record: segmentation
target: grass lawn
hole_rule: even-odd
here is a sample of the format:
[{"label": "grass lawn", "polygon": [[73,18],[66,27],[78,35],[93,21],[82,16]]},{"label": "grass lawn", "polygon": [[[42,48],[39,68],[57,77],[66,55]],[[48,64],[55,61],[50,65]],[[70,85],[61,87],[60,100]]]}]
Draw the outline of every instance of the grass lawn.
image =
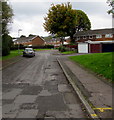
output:
[{"label": "grass lawn", "polygon": [[10,54],[6,56],[0,57],[0,60],[7,60],[13,58],[17,56],[22,55],[22,51],[24,50],[20,50],[18,54],[18,50],[13,50],[9,52],[11,53]]},{"label": "grass lawn", "polygon": [[63,54],[72,54],[77,52],[74,51],[68,51],[64,52],[60,52]]},{"label": "grass lawn", "polygon": [[96,54],[91,54],[76,56],[70,56],[69,58],[74,61],[77,62],[87,68],[100,75],[105,77],[105,78],[109,79],[110,83],[112,80],[112,53],[94,53]]},{"label": "grass lawn", "polygon": [[53,50],[48,48],[46,49],[35,49],[33,50],[38,51],[49,50]]},{"label": "grass lawn", "polygon": [[[0,56],[0,60],[7,60],[15,57],[18,56],[22,55],[22,51],[25,51],[23,50],[19,50],[19,52],[18,54],[18,50],[11,50],[9,55],[1,57]],[[52,50],[50,49],[33,49],[37,51],[48,50]]]}]

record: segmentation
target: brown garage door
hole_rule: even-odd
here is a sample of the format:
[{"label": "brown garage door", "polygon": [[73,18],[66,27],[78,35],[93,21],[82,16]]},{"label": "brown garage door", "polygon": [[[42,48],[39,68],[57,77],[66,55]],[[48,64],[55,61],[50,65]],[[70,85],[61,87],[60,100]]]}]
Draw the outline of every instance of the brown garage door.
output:
[{"label": "brown garage door", "polygon": [[101,51],[101,44],[90,44],[90,53],[100,53]]}]

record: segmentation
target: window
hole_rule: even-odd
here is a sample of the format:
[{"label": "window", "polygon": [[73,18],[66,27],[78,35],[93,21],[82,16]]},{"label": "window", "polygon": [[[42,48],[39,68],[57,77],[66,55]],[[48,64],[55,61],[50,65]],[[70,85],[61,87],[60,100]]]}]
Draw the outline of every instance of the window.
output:
[{"label": "window", "polygon": [[102,35],[98,34],[100,35],[96,35],[96,38],[102,38]]},{"label": "window", "polygon": [[89,39],[92,39],[93,37],[94,36],[89,36]]},{"label": "window", "polygon": [[83,39],[86,39],[86,36],[83,36]]},{"label": "window", "polygon": [[106,33],[105,38],[112,38],[114,36],[111,34],[107,34]]}]

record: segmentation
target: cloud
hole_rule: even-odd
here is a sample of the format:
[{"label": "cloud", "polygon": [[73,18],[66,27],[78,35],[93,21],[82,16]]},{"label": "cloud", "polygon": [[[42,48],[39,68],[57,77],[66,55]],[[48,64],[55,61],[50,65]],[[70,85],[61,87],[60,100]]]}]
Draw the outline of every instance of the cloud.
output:
[{"label": "cloud", "polygon": [[[24,0],[10,0],[10,2],[10,3],[12,7],[14,12],[14,16],[13,20],[12,29],[10,32],[11,35],[13,36],[17,36],[18,30],[18,29],[22,29],[22,32],[20,32],[21,34],[26,35],[26,36],[30,34],[34,34],[43,36],[47,36],[48,34],[48,33],[44,31],[43,25],[44,21],[44,16],[46,16],[46,14],[52,3],[52,2],[47,2],[49,0],[47,0],[44,2],[42,2],[46,0],[37,0],[38,1],[32,0],[32,2],[27,0],[28,1]],[[106,28],[110,28],[112,25],[112,20],[111,15],[108,15],[107,13],[107,9],[108,11],[109,7],[106,2],[106,0],[100,0],[100,2],[73,2],[74,0],[71,1],[73,9],[79,9],[84,11],[88,16],[92,24],[92,29]],[[53,0],[53,2],[53,3],[58,4],[65,0]],[[88,0],[83,0],[86,1]],[[15,3],[14,1],[16,1]],[[66,3],[66,0],[65,1]]]},{"label": "cloud", "polygon": [[48,34],[48,33],[44,31],[43,24],[44,20],[42,16],[35,16],[33,17],[29,19],[28,20],[28,16],[25,20],[25,18],[21,20],[21,23],[19,19],[14,19],[12,26],[12,30],[10,32],[12,36],[16,36],[17,38],[18,33],[18,29],[22,29],[22,32],[20,32],[21,36],[22,34],[28,36],[30,34],[39,35],[43,36],[47,36]]},{"label": "cloud", "polygon": [[92,15],[91,14],[90,19],[92,25],[92,29],[98,29],[111,28],[112,26],[112,19],[107,18],[109,17],[105,17],[98,15]]},{"label": "cloud", "polygon": [[26,16],[24,15],[28,16],[29,14],[29,16],[40,15],[45,14],[46,10],[47,12],[50,4],[51,3],[45,3],[31,2],[12,2],[11,4],[13,8],[14,14],[17,15],[22,15]]},{"label": "cloud", "polygon": [[69,1],[63,0],[9,0],[12,2],[103,2],[107,0],[94,0],[96,1],[88,0],[67,0]]}]

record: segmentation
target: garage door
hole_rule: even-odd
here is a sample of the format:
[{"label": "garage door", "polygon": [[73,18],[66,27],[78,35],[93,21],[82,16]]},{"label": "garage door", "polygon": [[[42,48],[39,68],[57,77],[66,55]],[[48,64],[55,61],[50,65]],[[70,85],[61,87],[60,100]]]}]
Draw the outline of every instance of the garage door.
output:
[{"label": "garage door", "polygon": [[78,43],[78,53],[88,53],[88,43]]},{"label": "garage door", "polygon": [[101,44],[90,44],[90,53],[100,53],[101,51]]},{"label": "garage door", "polygon": [[114,43],[110,44],[102,44],[102,52],[114,52]]}]

